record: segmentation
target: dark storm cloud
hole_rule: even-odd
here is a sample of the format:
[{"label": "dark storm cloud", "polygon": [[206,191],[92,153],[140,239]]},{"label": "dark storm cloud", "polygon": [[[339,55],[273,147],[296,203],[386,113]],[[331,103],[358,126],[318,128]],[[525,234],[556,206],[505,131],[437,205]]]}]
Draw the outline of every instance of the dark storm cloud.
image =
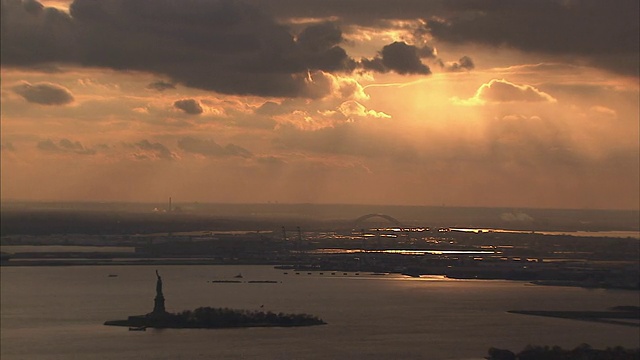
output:
[{"label": "dark storm cloud", "polygon": [[381,57],[378,56],[371,59],[362,58],[361,63],[360,63],[363,68],[367,70],[383,73],[391,71],[384,65]]},{"label": "dark storm cloud", "polygon": [[421,58],[436,58],[437,52],[435,48],[427,45],[418,48],[418,56]]},{"label": "dark storm cloud", "polygon": [[420,59],[422,54],[432,54],[433,50],[427,52],[415,46],[406,44],[405,42],[394,42],[394,43],[384,46],[379,56],[372,59],[363,59],[361,63],[364,68],[372,71],[383,72],[393,71],[399,74],[420,74],[427,75],[431,73],[429,67],[423,64]]},{"label": "dark storm cloud", "polygon": [[57,143],[50,139],[42,140],[37,143],[37,148],[43,152],[58,153],[73,153],[81,155],[92,155],[96,154],[96,149],[85,148],[80,142],[76,141],[75,142],[65,138],[63,138],[57,142]]},{"label": "dark storm cloud", "polygon": [[445,3],[452,15],[445,19],[429,21],[428,26],[432,35],[439,40],[455,43],[478,43],[499,46],[504,45],[526,51],[563,55],[577,55],[589,60],[591,64],[624,73],[638,74],[639,33],[640,29],[638,18],[640,4],[637,0],[601,1],[558,1],[554,0],[518,1],[493,0],[489,1],[467,0]]},{"label": "dark storm cloud", "polygon": [[[317,97],[327,95],[308,90],[314,85],[308,81],[307,73],[319,70],[330,72],[351,72],[358,66],[341,45],[344,41],[341,28],[334,22],[315,23],[304,28],[295,36],[290,28],[276,21],[283,20],[278,11],[283,9],[263,2],[251,3],[236,1],[210,0],[75,0],[70,6],[70,14],[43,6],[35,0],[2,0],[2,34],[1,53],[3,66],[17,66],[33,68],[65,63],[122,70],[136,70],[149,72],[165,77],[167,81],[152,83],[149,88],[161,91],[177,84],[229,94],[247,94],[284,97]],[[397,49],[392,49],[386,60],[388,68],[411,73],[427,74],[425,67],[408,68],[393,56]],[[420,49],[418,56],[425,56],[426,49]]]},{"label": "dark storm cloud", "polygon": [[317,24],[309,26],[302,31],[297,37],[297,43],[303,48],[313,52],[323,51],[333,47],[343,41],[342,32],[335,23],[325,22],[326,23]]},{"label": "dark storm cloud", "polygon": [[263,8],[282,19],[293,18],[321,18],[338,17],[342,23],[376,26],[387,20],[394,19],[410,19],[423,18],[443,14],[443,3],[450,0],[396,0],[392,1],[386,0],[348,0],[344,1],[326,0],[272,0],[268,1],[260,0],[245,0],[246,2]]},{"label": "dark storm cloud", "polygon": [[640,2],[636,0],[603,1],[597,0],[542,0],[522,1],[500,0],[360,0],[338,1],[316,0],[244,0],[262,7],[281,18],[320,18],[337,17],[342,25],[360,25],[382,27],[387,20],[410,20],[423,19],[428,21],[428,27],[421,33],[433,35],[437,41],[456,43],[476,43],[497,46],[504,45],[525,51],[561,55],[576,55],[587,61],[590,65],[632,75],[638,75],[640,33],[638,17]]},{"label": "dark storm cloud", "polygon": [[186,113],[192,115],[198,115],[203,113],[203,109],[199,102],[193,99],[185,99],[179,100],[174,102],[174,107],[181,110]]},{"label": "dark storm cloud", "polygon": [[74,101],[74,97],[68,89],[59,85],[45,82],[33,84],[24,81],[23,83],[14,87],[13,91],[21,96],[29,102],[44,105],[62,105],[70,103]]},{"label": "dark storm cloud", "polygon": [[77,57],[75,42],[76,33],[73,21],[68,14],[53,8],[47,8],[34,0],[2,0],[0,10],[2,42],[0,56],[3,65],[35,66],[48,62],[63,61],[74,61]]},{"label": "dark storm cloud", "polygon": [[160,91],[164,91],[170,89],[176,89],[176,85],[174,83],[162,81],[163,80],[161,80],[150,83],[147,87],[147,89]]},{"label": "dark storm cloud", "polygon": [[71,4],[69,15],[54,9],[44,7],[36,1],[2,0],[2,64],[12,66],[40,66],[44,63],[69,63],[125,70],[140,70],[166,76],[170,83],[156,83],[151,87],[159,90],[167,88],[167,84],[180,83],[186,86],[232,94],[250,94],[270,96],[308,96],[307,71],[352,71],[357,63],[338,45],[342,40],[341,30],[331,23],[313,25],[301,32],[296,40],[288,27],[281,25],[255,6],[236,1],[174,0],[76,0]]},{"label": "dark storm cloud", "polygon": [[186,137],[178,140],[178,147],[186,152],[208,156],[218,157],[231,156],[238,156],[246,158],[252,157],[253,155],[250,151],[237,145],[230,143],[223,147],[212,140],[197,139],[192,137]]},{"label": "dark storm cloud", "polygon": [[[341,26],[360,25],[389,28],[390,20],[427,20],[427,25],[421,32],[425,38],[433,36],[436,42],[469,43],[511,47],[529,52],[576,56],[592,65],[629,74],[638,74],[638,1],[542,0],[536,1],[474,0],[434,1],[414,0],[360,0],[338,1],[314,0],[247,0],[243,1],[193,0],[74,0],[69,14],[43,6],[35,0],[2,0],[1,21],[2,39],[0,53],[2,65],[41,68],[67,63],[124,70],[137,70],[158,74],[170,83],[230,94],[246,94],[283,97],[318,97],[326,95],[311,91],[306,71],[352,72],[357,64],[342,47],[343,37],[340,27],[333,22],[317,23],[301,30],[296,36],[290,28],[282,24],[294,17],[338,19]],[[372,71],[395,71],[406,74],[429,74],[428,68],[415,60],[428,54],[427,48],[408,48],[396,45],[377,57],[362,60],[361,65]]]},{"label": "dark storm cloud", "polygon": [[298,49],[288,29],[278,24],[255,8],[239,2],[223,1],[170,1],[136,0],[120,1],[116,0],[100,1],[77,0],[70,6],[71,14],[77,25],[79,35],[79,46],[84,56],[83,63],[119,69],[138,69],[166,75],[173,81],[179,82],[187,86],[226,93],[283,96],[297,96],[305,86],[304,78],[292,76],[306,69],[305,64],[298,63],[295,56]]},{"label": "dark storm cloud", "polygon": [[312,24],[301,31],[296,37],[295,42],[297,49],[292,55],[290,60],[292,63],[305,64],[306,68],[310,70],[337,71],[351,71],[355,69],[356,63],[339,44],[344,41],[341,29],[334,23],[328,22],[317,24]]}]

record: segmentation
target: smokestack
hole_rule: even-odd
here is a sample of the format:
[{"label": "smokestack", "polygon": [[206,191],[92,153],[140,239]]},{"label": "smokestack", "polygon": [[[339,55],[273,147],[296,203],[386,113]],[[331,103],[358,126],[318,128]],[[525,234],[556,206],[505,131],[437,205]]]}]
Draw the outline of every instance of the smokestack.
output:
[{"label": "smokestack", "polygon": [[169,201],[168,212],[172,212],[172,199],[173,198],[169,197]]}]

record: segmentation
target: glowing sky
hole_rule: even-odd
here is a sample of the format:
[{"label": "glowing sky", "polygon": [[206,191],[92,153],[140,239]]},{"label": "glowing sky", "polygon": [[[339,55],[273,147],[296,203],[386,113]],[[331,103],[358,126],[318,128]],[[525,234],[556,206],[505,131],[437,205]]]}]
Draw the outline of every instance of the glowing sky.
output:
[{"label": "glowing sky", "polygon": [[72,201],[163,201],[170,196],[180,201],[231,202],[332,203],[638,209],[640,200],[638,0],[554,0],[524,1],[500,0],[462,0],[440,1],[408,0],[254,0],[242,1],[188,0],[84,0],[68,1],[2,0],[1,83],[1,199]]}]

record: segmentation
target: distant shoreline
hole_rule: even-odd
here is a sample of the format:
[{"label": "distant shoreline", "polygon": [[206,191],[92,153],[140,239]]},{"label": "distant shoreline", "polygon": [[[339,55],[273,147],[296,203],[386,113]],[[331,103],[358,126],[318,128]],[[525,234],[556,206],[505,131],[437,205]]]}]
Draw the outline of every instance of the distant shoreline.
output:
[{"label": "distant shoreline", "polygon": [[[296,204],[235,204],[175,203],[182,210],[167,212],[162,203],[49,203],[12,202],[2,201],[2,236],[14,235],[94,234],[99,235],[122,235],[201,231],[231,231],[241,229],[249,231],[280,231],[282,226],[289,228],[299,226],[306,230],[353,228],[359,219],[368,214],[381,214],[397,219],[403,224],[435,227],[503,229],[513,229],[527,232],[534,231],[566,232],[577,231],[628,231],[637,232],[640,227],[640,211],[636,209],[624,210],[550,209],[501,207],[468,207],[404,205]],[[165,210],[153,211],[160,208]]]},{"label": "distant shoreline", "polygon": [[[537,316],[561,318],[566,319],[587,321],[604,323],[625,326],[640,327],[640,310],[636,308],[632,310],[595,311],[553,311],[531,310],[513,310],[507,311],[508,313]],[[637,322],[624,321],[626,320],[631,320]]]}]

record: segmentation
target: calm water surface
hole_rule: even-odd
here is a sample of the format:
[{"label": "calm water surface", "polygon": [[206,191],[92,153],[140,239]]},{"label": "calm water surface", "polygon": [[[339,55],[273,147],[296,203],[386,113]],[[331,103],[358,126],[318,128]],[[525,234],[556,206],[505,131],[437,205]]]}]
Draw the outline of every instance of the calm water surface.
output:
[{"label": "calm water surface", "polygon": [[[345,359],[481,359],[491,346],[520,350],[528,344],[555,345],[572,348],[584,342],[596,347],[616,346],[640,347],[640,328],[506,313],[512,309],[543,310],[601,310],[618,305],[637,305],[640,301],[639,293],[631,291],[586,290],[577,288],[532,286],[522,282],[453,280],[438,278],[415,279],[392,275],[381,276],[340,272],[335,275],[303,272],[298,275],[264,266],[84,266],[80,267],[5,267],[1,269],[1,359],[10,359]],[[323,318],[329,325],[297,328],[195,329],[150,329],[145,332],[129,332],[126,328],[102,326],[105,320],[123,319],[130,315],[148,313],[153,307],[156,267],[163,276],[167,310],[176,311],[205,306],[271,310],[275,312],[306,312]],[[211,283],[210,280],[228,280],[241,272],[244,283]],[[249,284],[249,280],[277,280],[277,284]]]}]

